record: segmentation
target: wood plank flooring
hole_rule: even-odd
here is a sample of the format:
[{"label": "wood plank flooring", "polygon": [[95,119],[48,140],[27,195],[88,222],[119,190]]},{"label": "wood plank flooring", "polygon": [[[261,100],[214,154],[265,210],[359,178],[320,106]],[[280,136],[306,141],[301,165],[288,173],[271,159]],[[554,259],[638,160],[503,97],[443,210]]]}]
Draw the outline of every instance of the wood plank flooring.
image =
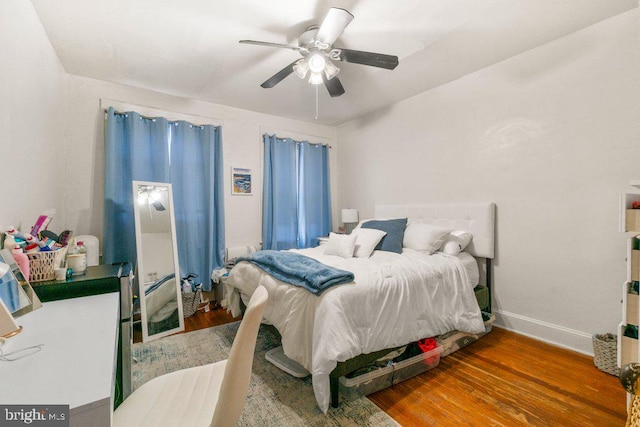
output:
[{"label": "wood plank flooring", "polygon": [[[436,368],[367,397],[403,426],[457,426],[461,425],[482,426],[624,426],[626,418],[626,397],[618,379],[595,368],[591,357],[543,343],[518,334],[494,327],[490,333],[478,341],[442,359]],[[218,308],[207,313],[200,311],[185,320],[186,332],[234,321],[224,310]]]},{"label": "wood plank flooring", "polygon": [[626,418],[626,397],[618,379],[595,368],[591,357],[550,345],[503,329],[494,328],[490,333],[478,341],[442,359],[438,367],[368,397],[403,426],[460,425],[507,426],[531,425],[536,426],[624,426]]}]

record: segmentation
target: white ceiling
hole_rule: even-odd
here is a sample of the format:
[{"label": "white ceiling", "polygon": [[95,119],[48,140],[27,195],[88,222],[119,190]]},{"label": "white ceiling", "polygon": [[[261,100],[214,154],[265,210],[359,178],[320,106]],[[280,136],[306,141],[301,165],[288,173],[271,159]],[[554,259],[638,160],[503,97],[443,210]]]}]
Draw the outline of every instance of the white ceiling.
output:
[{"label": "white ceiling", "polygon": [[425,91],[638,6],[637,0],[314,0],[31,0],[63,66],[68,73],[210,102],[311,122],[315,121],[315,87],[292,74],[272,89],[260,88],[261,83],[300,56],[293,50],[238,44],[241,38],[297,45],[298,36],[311,24],[320,24],[330,7],[343,7],[356,16],[334,45],[352,49],[397,55],[401,63],[393,71],[339,62],[341,81],[347,92],[339,98],[330,98],[324,86],[319,87],[319,123],[335,125]]}]

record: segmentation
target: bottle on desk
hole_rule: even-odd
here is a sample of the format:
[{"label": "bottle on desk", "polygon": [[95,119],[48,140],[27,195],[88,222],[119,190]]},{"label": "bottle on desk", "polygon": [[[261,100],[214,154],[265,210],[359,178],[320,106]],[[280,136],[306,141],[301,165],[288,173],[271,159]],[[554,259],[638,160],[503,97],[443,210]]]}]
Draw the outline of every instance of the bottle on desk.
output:
[{"label": "bottle on desk", "polygon": [[82,241],[77,241],[74,246],[70,247],[68,251],[66,260],[68,268],[71,268],[74,276],[83,274],[86,272],[87,264],[87,252],[85,247]]},{"label": "bottle on desk", "polygon": [[4,249],[6,249],[13,250],[17,245],[17,244],[13,235],[9,234],[6,234],[5,236],[4,245]]}]

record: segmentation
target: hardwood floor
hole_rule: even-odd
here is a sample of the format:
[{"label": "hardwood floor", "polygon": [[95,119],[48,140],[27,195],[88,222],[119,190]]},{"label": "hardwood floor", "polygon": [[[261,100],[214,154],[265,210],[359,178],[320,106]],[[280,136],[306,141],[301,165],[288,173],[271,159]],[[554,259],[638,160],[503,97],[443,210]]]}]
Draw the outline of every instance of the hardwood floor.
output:
[{"label": "hardwood floor", "polygon": [[[227,314],[226,310],[219,307],[218,308],[212,309],[208,312],[204,312],[203,310],[198,310],[195,315],[185,318],[185,332],[188,332],[209,327],[241,320],[242,317],[234,318],[229,314]],[[210,306],[214,306],[212,302]]]},{"label": "hardwood floor", "polygon": [[626,418],[626,400],[625,393],[617,378],[595,368],[591,357],[553,346],[503,329],[494,328],[489,334],[476,342],[442,359],[436,368],[382,391],[368,396],[373,402],[404,426],[456,425],[509,426],[525,425],[544,426],[624,426]]},{"label": "hardwood floor", "polygon": [[[403,426],[456,426],[460,425],[485,426],[624,426],[626,418],[626,397],[618,379],[595,368],[591,357],[550,345],[518,334],[494,327],[490,333],[478,341],[442,359],[436,368],[367,397]],[[185,320],[186,332],[230,322],[236,320],[219,308],[206,313],[200,311]]]}]

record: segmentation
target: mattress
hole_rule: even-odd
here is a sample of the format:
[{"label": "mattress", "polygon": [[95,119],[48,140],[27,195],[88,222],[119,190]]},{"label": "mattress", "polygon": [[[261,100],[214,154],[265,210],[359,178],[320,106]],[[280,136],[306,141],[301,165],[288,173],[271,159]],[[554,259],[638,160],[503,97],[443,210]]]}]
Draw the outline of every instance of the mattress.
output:
[{"label": "mattress", "polygon": [[285,355],[311,372],[316,399],[321,410],[326,412],[330,403],[329,386],[329,375],[338,363],[359,355],[399,346],[427,337],[439,335],[454,330],[477,334],[485,329],[467,270],[459,257],[439,253],[429,256],[407,249],[401,254],[377,251],[369,258],[345,258],[323,255],[324,248],[318,247],[296,251],[332,266],[353,272],[355,281],[334,287],[317,296],[305,290],[279,281],[248,262],[239,262],[231,272],[225,285],[232,287],[224,304],[235,316],[239,314],[239,294],[250,296],[258,285],[263,285],[269,293],[269,301],[263,317],[276,327],[281,335]]}]

